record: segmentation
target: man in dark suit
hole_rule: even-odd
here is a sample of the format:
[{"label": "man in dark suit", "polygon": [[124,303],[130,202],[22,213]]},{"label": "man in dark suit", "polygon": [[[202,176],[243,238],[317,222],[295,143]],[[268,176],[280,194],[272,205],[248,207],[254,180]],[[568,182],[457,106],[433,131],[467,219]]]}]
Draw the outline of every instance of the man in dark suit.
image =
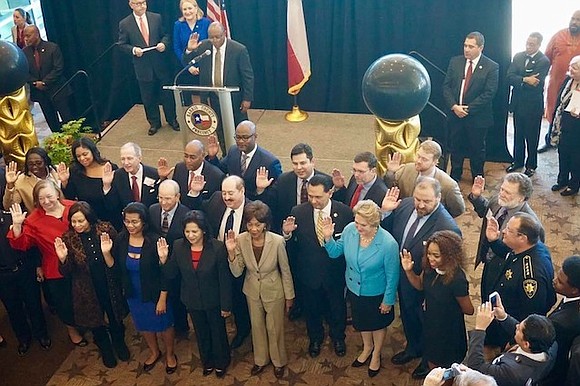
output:
[{"label": "man in dark suit", "polygon": [[[208,201],[203,201],[202,206],[202,210],[206,213],[209,224],[216,238],[221,241],[225,241],[225,236],[229,230],[233,230],[236,236],[245,231],[246,231],[246,225],[243,219],[244,206],[249,202],[245,197],[244,181],[240,176],[227,176],[222,182],[221,191],[215,192]],[[237,278],[232,277],[232,296],[233,306],[232,310],[236,327],[236,334],[231,343],[231,348],[234,349],[240,347],[250,332],[251,328],[249,314],[246,297],[243,293],[242,289],[245,277],[245,273]]]},{"label": "man in dark suit", "polygon": [[353,208],[359,200],[370,199],[380,207],[388,189],[382,179],[377,177],[377,160],[374,154],[370,152],[364,152],[355,155],[352,170],[353,174],[349,181],[348,186],[345,188],[345,178],[338,169],[333,169],[332,176],[335,191],[333,196],[335,200],[340,201]]},{"label": "man in dark suit", "polygon": [[235,135],[236,145],[231,147],[225,157],[218,161],[217,154],[219,146],[214,135],[209,137],[207,147],[208,155],[206,159],[227,174],[240,176],[244,181],[246,196],[251,200],[255,200],[257,193],[256,177],[260,173],[267,181],[270,177],[274,182],[282,173],[282,169],[280,161],[273,154],[256,144],[257,136],[256,126],[253,122],[245,120],[241,122],[236,128]]},{"label": "man in dark suit", "polygon": [[478,32],[472,32],[466,36],[464,44],[464,55],[453,57],[450,61],[443,85],[443,96],[448,109],[452,111],[448,116],[449,140],[452,166],[451,177],[459,182],[462,175],[464,158],[470,158],[472,178],[478,175],[484,175],[484,166],[486,154],[485,142],[487,131],[494,123],[492,102],[498,87],[499,68],[498,64],[482,54],[484,47],[484,36]]},{"label": "man in dark suit", "polygon": [[[220,169],[204,159],[205,155],[204,144],[198,140],[192,140],[184,147],[184,161],[177,163],[173,168],[169,168],[166,158],[160,158],[158,162],[158,172],[161,179],[171,178],[179,184],[182,203],[191,209],[201,209],[201,202],[210,198],[213,193],[220,190],[222,181],[226,175]],[[202,177],[203,186],[201,192],[193,192],[191,188],[191,183],[195,176]]]},{"label": "man in dark suit", "polygon": [[[525,165],[525,174],[531,177],[537,168],[537,150],[544,108],[544,81],[550,67],[550,60],[539,50],[543,37],[539,32],[532,32],[526,42],[526,50],[515,55],[507,73],[507,79],[512,88],[510,109],[513,113],[514,129],[514,146],[513,163],[506,169],[507,173],[519,170]],[[527,150],[527,159],[524,165],[525,151]]]},{"label": "man in dark suit", "polygon": [[296,263],[294,272],[297,285],[302,286],[303,296],[303,306],[306,312],[306,320],[307,332],[310,340],[309,347],[309,355],[314,358],[320,354],[322,344],[324,340],[324,330],[322,319],[324,315],[329,325],[329,334],[333,342],[334,351],[337,356],[344,356],[346,352],[345,336],[346,320],[346,306],[344,297],[346,264],[343,256],[331,260],[322,244],[322,234],[317,234],[316,227],[317,219],[331,217],[335,227],[335,238],[339,238],[344,227],[354,220],[351,209],[338,201],[331,200],[332,192],[332,182],[330,177],[325,175],[316,175],[311,178],[307,187],[309,202],[293,207],[290,216],[283,222],[283,234],[287,242],[288,251]]},{"label": "man in dark suit", "polygon": [[45,117],[46,121],[52,132],[59,132],[61,125],[56,112],[60,113],[63,123],[67,122],[73,118],[69,105],[70,89],[66,88],[60,92],[53,100],[54,93],[63,85],[65,81],[63,77],[64,63],[62,54],[60,48],[54,43],[42,40],[37,26],[31,25],[24,28],[24,38],[26,45],[23,50],[28,62],[29,68],[29,79],[31,99],[39,103]]},{"label": "man in dark suit", "polygon": [[[395,187],[390,189],[382,203],[381,209],[386,212],[386,216],[381,223],[382,227],[391,233],[399,245],[401,251],[405,249],[411,253],[414,263],[413,269],[417,275],[421,275],[425,240],[438,231],[445,230],[455,231],[458,235],[462,235],[455,221],[441,203],[441,185],[436,179],[429,177],[419,177],[412,196],[398,201],[399,189]],[[405,274],[401,272],[398,291],[403,326],[407,343],[405,350],[394,355],[391,360],[395,365],[401,365],[422,356],[423,342],[422,304],[424,299],[423,292],[415,289],[408,280]],[[425,378],[429,371],[429,365],[422,360],[411,376],[415,379]]]},{"label": "man in dark suit", "polygon": [[[249,55],[246,47],[235,40],[226,39],[224,27],[218,22],[213,22],[208,29],[208,39],[198,43],[198,35],[192,33],[183,57],[184,62],[188,62],[193,58],[208,50],[212,51],[211,57],[201,59],[199,65],[201,86],[228,87],[239,87],[241,91],[231,93],[234,118],[234,124],[237,125],[248,118],[247,112],[253,100],[254,77]],[[218,95],[213,93],[202,93],[201,99],[213,107],[220,118],[218,122],[217,134],[222,148],[222,154],[226,153],[224,132],[221,123],[221,112]]]},{"label": "man in dark suit", "polygon": [[148,207],[157,202],[157,198],[159,181],[159,176],[156,169],[141,163],[142,157],[142,150],[137,144],[130,142],[123,145],[120,150],[121,168],[115,170],[110,187],[104,182],[103,189],[106,195],[107,200],[118,209],[119,217],[122,209],[131,202],[140,202]]},{"label": "man in dark suit", "polygon": [[[189,208],[180,203],[180,189],[178,183],[172,180],[165,180],[159,185],[158,194],[158,198],[159,202],[154,204],[149,207],[149,211],[152,228],[159,234],[165,238],[168,244],[170,253],[173,246],[174,241],[184,237],[182,221]],[[172,304],[175,322],[174,326],[177,335],[186,336],[189,329],[187,318],[187,311],[180,299],[181,278],[177,274],[175,278],[170,284],[169,299]]]},{"label": "man in dark suit", "polygon": [[161,86],[172,84],[171,74],[165,52],[170,42],[169,37],[164,30],[161,15],[147,11],[147,2],[143,0],[129,0],[129,6],[134,12],[119,22],[119,47],[125,52],[133,56],[133,63],[147,119],[150,125],[148,135],[154,135],[161,127],[161,120],[159,108],[160,97],[166,120],[175,132],[180,130],[176,117],[175,104],[173,93],[168,90],[163,90]]}]

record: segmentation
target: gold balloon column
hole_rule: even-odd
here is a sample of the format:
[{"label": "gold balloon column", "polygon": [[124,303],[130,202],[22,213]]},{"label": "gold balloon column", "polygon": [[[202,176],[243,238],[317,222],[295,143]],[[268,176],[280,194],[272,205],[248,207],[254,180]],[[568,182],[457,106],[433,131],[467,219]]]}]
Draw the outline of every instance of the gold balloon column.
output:
[{"label": "gold balloon column", "polygon": [[28,100],[25,90],[25,86],[13,93],[0,98],[0,145],[7,164],[11,160],[18,162],[19,168],[23,167],[26,153],[31,147],[38,146],[38,140],[36,136],[32,114],[30,113]]},{"label": "gold balloon column", "polygon": [[403,121],[389,121],[376,117],[375,126],[375,152],[378,162],[378,173],[382,176],[387,170],[387,165],[389,156],[397,152],[402,154],[402,158],[401,163],[413,162],[415,154],[420,144],[418,138],[420,131],[420,120],[418,114],[412,117]]}]

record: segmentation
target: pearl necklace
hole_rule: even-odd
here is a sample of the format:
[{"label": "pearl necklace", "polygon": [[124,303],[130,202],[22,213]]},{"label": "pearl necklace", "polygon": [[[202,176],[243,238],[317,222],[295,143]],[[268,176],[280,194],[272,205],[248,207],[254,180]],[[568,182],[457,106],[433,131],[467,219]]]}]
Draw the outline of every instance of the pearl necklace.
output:
[{"label": "pearl necklace", "polygon": [[374,232],[371,237],[367,238],[365,238],[359,235],[361,243],[366,244],[370,243],[374,238],[378,230],[378,227]]}]

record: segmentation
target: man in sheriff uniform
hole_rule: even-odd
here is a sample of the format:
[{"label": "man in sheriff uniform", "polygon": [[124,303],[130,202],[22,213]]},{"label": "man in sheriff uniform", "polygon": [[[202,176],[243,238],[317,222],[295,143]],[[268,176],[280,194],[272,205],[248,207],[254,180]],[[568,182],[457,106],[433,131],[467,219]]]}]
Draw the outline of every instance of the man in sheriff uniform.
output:
[{"label": "man in sheriff uniform", "polygon": [[[486,297],[495,290],[500,294],[504,308],[511,315],[518,320],[524,320],[528,315],[533,314],[545,315],[555,302],[556,297],[552,282],[554,272],[549,251],[545,245],[540,241],[541,225],[535,217],[527,213],[519,212],[512,216],[502,231],[500,231],[498,221],[492,216],[487,220],[486,237],[494,255],[486,264],[486,273],[482,278],[482,296]],[[486,345],[503,347],[513,337],[508,334],[494,321],[486,331]],[[500,232],[504,238],[500,240]]]}]

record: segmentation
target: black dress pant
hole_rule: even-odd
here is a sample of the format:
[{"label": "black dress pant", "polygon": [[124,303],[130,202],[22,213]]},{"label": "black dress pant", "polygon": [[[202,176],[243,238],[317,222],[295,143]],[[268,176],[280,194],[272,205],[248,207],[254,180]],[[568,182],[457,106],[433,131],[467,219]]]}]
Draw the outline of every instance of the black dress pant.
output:
[{"label": "black dress pant", "polygon": [[467,120],[452,117],[448,122],[449,128],[449,139],[451,154],[451,176],[455,181],[460,181],[463,171],[463,163],[465,158],[469,158],[472,180],[478,175],[484,176],[484,166],[486,155],[486,137],[488,129],[480,127],[472,127]]},{"label": "black dress pant", "polygon": [[165,117],[168,123],[172,123],[176,121],[176,107],[174,97],[172,91],[162,89],[163,86],[172,84],[172,80],[168,78],[158,78],[150,81],[138,81],[140,92],[146,115],[147,120],[151,127],[159,128],[162,126],[159,105],[161,101],[163,108]]},{"label": "black dress pant", "polygon": [[341,341],[345,339],[346,319],[346,303],[345,298],[344,285],[323,285],[316,289],[311,288],[301,283],[303,296],[302,301],[306,317],[307,332],[311,342],[322,342],[324,338],[323,316],[329,326],[329,335],[333,341]]},{"label": "black dress pant", "polygon": [[173,307],[174,321],[174,325],[176,332],[181,333],[186,333],[189,329],[187,310],[185,306],[181,301],[180,296],[181,280],[181,276],[179,275],[169,283],[170,287],[169,294],[168,293],[169,301]]},{"label": "black dress pant", "polygon": [[48,336],[46,323],[42,308],[40,294],[40,287],[36,279],[35,267],[22,263],[15,272],[0,272],[0,299],[3,303],[7,311],[11,326],[19,342],[24,343],[29,343],[33,338],[42,338]]},{"label": "black dress pant", "polygon": [[563,186],[567,186],[573,190],[578,190],[580,186],[580,152],[578,149],[580,145],[580,119],[572,117],[569,113],[565,112],[562,115],[560,140],[558,146],[559,164],[558,183]]},{"label": "black dress pant", "polygon": [[[516,110],[513,115],[514,123],[514,164],[518,166],[524,165],[529,169],[537,169],[537,149],[538,147],[543,109],[536,112],[527,110],[523,111]],[[527,159],[524,158],[527,150]]]},{"label": "black dress pant", "polygon": [[189,310],[197,339],[201,362],[204,368],[209,368],[226,369],[230,362],[230,351],[225,324],[225,320],[221,315],[221,310],[217,308],[206,310]]},{"label": "black dress pant", "polygon": [[[69,95],[58,95],[53,100],[48,92],[36,90],[33,100],[39,103],[44,116],[47,123],[52,132],[60,132],[62,124],[70,121],[73,117],[69,103]],[[59,113],[62,119],[62,123],[59,119],[57,113]]]}]

